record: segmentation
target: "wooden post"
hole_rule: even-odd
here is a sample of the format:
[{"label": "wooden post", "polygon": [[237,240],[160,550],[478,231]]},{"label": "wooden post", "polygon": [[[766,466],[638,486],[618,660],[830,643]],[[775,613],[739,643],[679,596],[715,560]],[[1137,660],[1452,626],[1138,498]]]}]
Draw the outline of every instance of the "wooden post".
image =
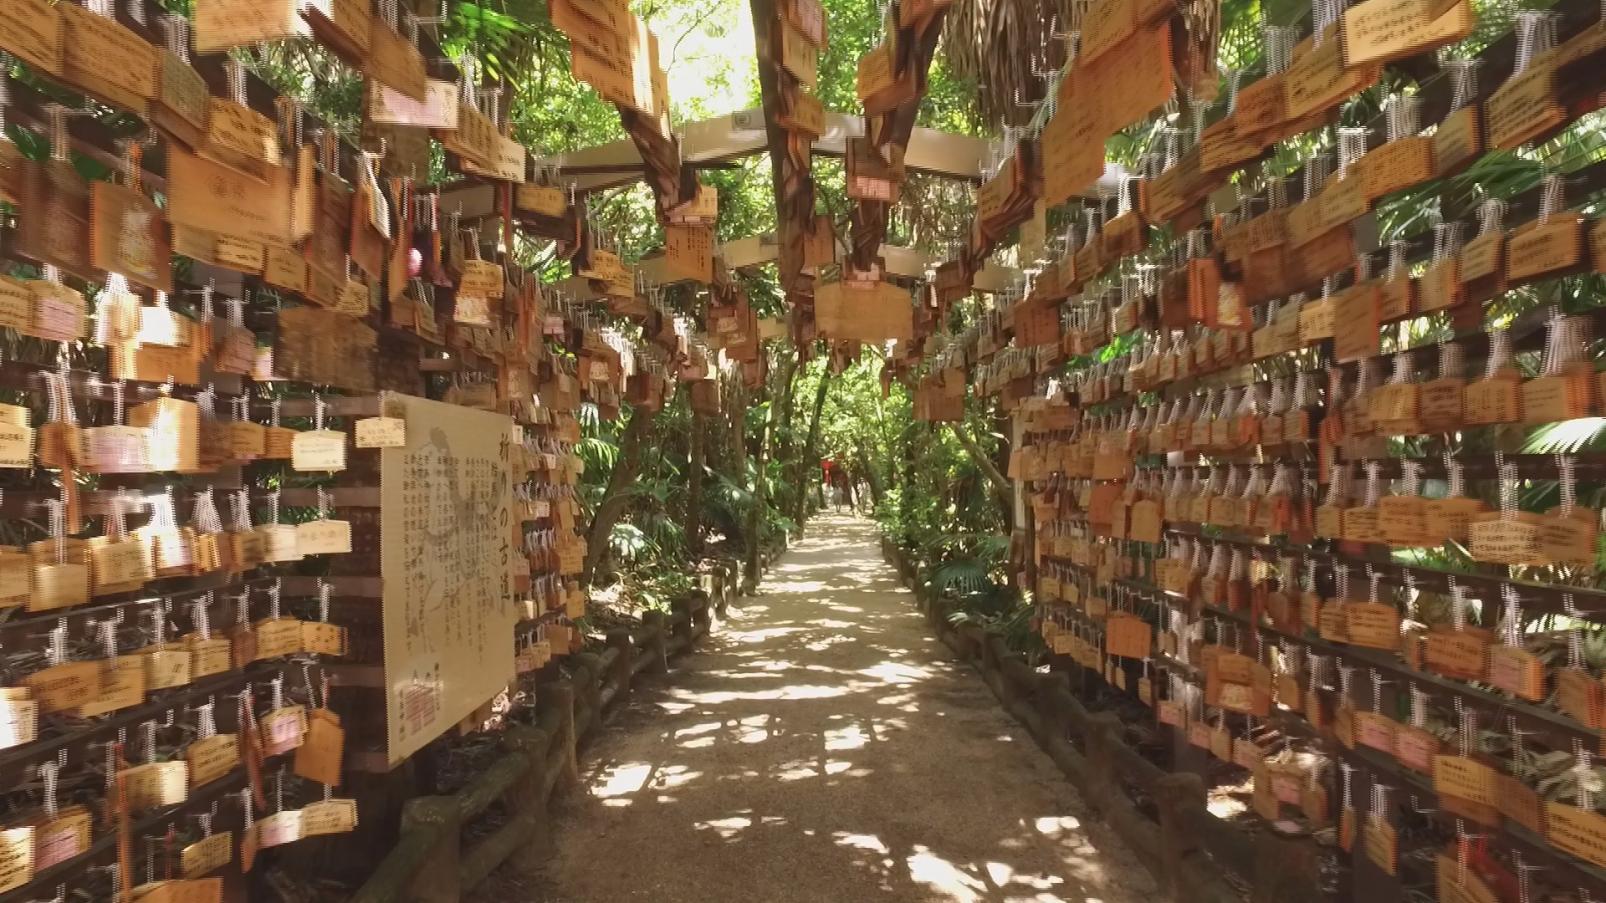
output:
[{"label": "wooden post", "polygon": [[649,611],[643,614],[642,622],[648,631],[646,646],[639,652],[652,660],[646,667],[646,673],[663,674],[668,672],[667,648],[668,632],[664,613],[660,611]]},{"label": "wooden post", "polygon": [[552,851],[552,830],[545,799],[547,736],[539,730],[522,725],[511,728],[505,742],[505,748],[526,758],[526,770],[505,795],[505,805],[508,812],[515,817],[531,818],[532,831],[529,839],[522,850],[509,857],[516,870],[527,875],[533,874],[540,869]]},{"label": "wooden post", "polygon": [[1070,714],[1064,703],[1064,699],[1059,690],[1063,690],[1068,693],[1068,681],[1063,673],[1049,673],[1038,676],[1035,697],[1042,716],[1042,721],[1045,737],[1068,741],[1070,733]]},{"label": "wooden post", "polygon": [[[603,679],[603,669],[598,656],[590,653],[580,653],[571,657],[580,675],[580,683],[575,687],[576,697],[575,704],[578,710],[581,706],[587,711],[586,730],[600,725],[603,717],[601,690]],[[579,720],[577,711],[577,725]]]},{"label": "wooden post", "polygon": [[608,646],[617,650],[619,654],[614,663],[612,679],[618,683],[618,690],[614,700],[622,702],[630,690],[632,677],[634,673],[633,662],[637,650],[627,629],[619,628],[608,632],[606,640]]},{"label": "wooden post", "polygon": [[1186,810],[1191,809],[1205,809],[1207,797],[1203,781],[1198,775],[1190,773],[1174,773],[1163,776],[1156,781],[1154,796],[1160,819],[1161,833],[1161,878],[1170,899],[1182,903],[1190,899],[1183,878],[1182,861],[1197,850],[1197,840],[1187,829]]},{"label": "wooden post", "polygon": [[711,627],[713,613],[711,600],[706,593],[696,592],[691,596],[692,608],[692,621],[698,628],[698,633],[706,633]]},{"label": "wooden post", "polygon": [[579,783],[577,751],[578,740],[575,719],[575,690],[573,684],[565,680],[543,684],[538,688],[539,706],[557,711],[559,718],[559,731],[555,740],[565,750],[564,759],[565,765],[559,783]]},{"label": "wooden post", "polygon": [[398,896],[409,903],[458,903],[461,895],[459,880],[461,817],[455,798],[448,796],[426,796],[409,801],[404,808],[402,819],[403,835],[410,831],[435,831],[437,841],[426,854],[412,879]]},{"label": "wooden post", "polygon": [[1112,712],[1095,712],[1088,716],[1088,734],[1085,740],[1087,767],[1087,781],[1084,790],[1086,798],[1096,811],[1106,813],[1114,798],[1121,795],[1114,763],[1114,745],[1121,742],[1122,726],[1119,716]]},{"label": "wooden post", "polygon": [[1257,832],[1255,840],[1255,863],[1250,903],[1277,903],[1288,900],[1322,900],[1321,881],[1321,864],[1316,843],[1309,836],[1291,837],[1282,836],[1273,831]]},{"label": "wooden post", "polygon": [[678,637],[684,637],[689,647],[693,627],[692,616],[689,600],[684,598],[676,598],[671,603],[672,612],[676,614],[686,614],[685,619],[675,621],[674,630],[674,635]]}]

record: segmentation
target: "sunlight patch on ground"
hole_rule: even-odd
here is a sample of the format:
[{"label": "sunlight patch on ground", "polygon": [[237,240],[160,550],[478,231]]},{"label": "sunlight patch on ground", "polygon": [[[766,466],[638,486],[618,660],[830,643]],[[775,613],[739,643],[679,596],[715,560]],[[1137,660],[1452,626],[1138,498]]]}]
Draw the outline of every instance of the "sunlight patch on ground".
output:
[{"label": "sunlight patch on ground", "polygon": [[856,622],[832,619],[817,619],[810,622],[810,626],[825,629],[848,630],[854,629],[860,625]]},{"label": "sunlight patch on ground", "polygon": [[826,589],[825,582],[815,580],[813,581],[768,581],[765,585],[765,591],[769,593],[806,593],[821,592]]},{"label": "sunlight patch on ground", "polygon": [[756,769],[749,768],[734,772],[726,772],[718,775],[716,780],[721,782],[742,781],[756,779],[761,777],[760,772]]},{"label": "sunlight patch on ground", "polygon": [[1036,818],[1033,822],[1034,829],[1040,834],[1051,837],[1056,837],[1067,832],[1080,830],[1081,826],[1080,821],[1076,818],[1068,816],[1049,816]]},{"label": "sunlight patch on ground", "polygon": [[885,855],[890,854],[891,850],[876,835],[850,833],[838,831],[832,833],[837,845],[851,848],[876,852]]},{"label": "sunlight patch on ground", "polygon": [[594,785],[592,791],[593,796],[605,798],[621,796],[637,792],[644,787],[653,769],[652,764],[642,763],[633,763],[612,767],[606,770]]},{"label": "sunlight patch on ground", "polygon": [[695,823],[694,828],[699,829],[712,829],[723,839],[729,839],[737,835],[742,830],[752,826],[752,818],[744,816],[734,816],[728,818],[711,820]]},{"label": "sunlight patch on ground", "polygon": [[722,721],[714,721],[704,722],[674,731],[674,738],[696,736],[718,730],[723,725]]},{"label": "sunlight patch on ground", "polygon": [[966,873],[951,863],[922,846],[917,845],[914,853],[907,857],[906,862],[912,881],[926,885],[950,899],[964,903],[974,903],[983,899],[982,895],[988,890],[985,883]]},{"label": "sunlight patch on ground", "polygon": [[1091,844],[1084,842],[1078,844],[1062,858],[1066,871],[1084,884],[1097,887],[1105,884],[1106,876],[1105,871],[1099,859],[1099,853]]},{"label": "sunlight patch on ground", "polygon": [[702,776],[702,772],[692,770],[684,766],[670,766],[662,769],[653,782],[654,788],[666,790],[684,785]]},{"label": "sunlight patch on ground", "polygon": [[774,627],[753,630],[739,631],[730,631],[725,635],[731,640],[739,643],[752,644],[763,643],[770,639],[801,632],[804,628],[796,627]]},{"label": "sunlight patch on ground", "polygon": [[737,701],[760,701],[817,699],[840,697],[849,691],[845,688],[803,684],[771,690],[748,692],[716,691],[699,693],[681,689],[672,691],[672,695],[694,704],[717,706]]},{"label": "sunlight patch on ground", "polygon": [[920,706],[915,702],[916,696],[910,693],[899,693],[881,697],[876,700],[877,704],[900,707],[900,711],[912,713],[920,711]]},{"label": "sunlight patch on ground", "polygon": [[824,772],[828,775],[837,775],[846,773],[853,767],[851,762],[836,760],[828,760],[825,764]]},{"label": "sunlight patch on ground", "polygon": [[851,725],[842,729],[832,729],[825,732],[825,741],[824,748],[829,751],[839,751],[859,749],[867,745],[872,738],[857,725]]},{"label": "sunlight patch on ground", "polygon": [[819,776],[819,772],[811,763],[794,761],[781,765],[774,776],[777,781],[790,782],[811,778]]},{"label": "sunlight patch on ground", "polygon": [[746,727],[737,729],[736,740],[741,743],[748,744],[754,744],[764,742],[770,738],[770,732],[764,728],[749,728]]},{"label": "sunlight patch on ground", "polygon": [[929,669],[895,662],[883,662],[874,666],[860,670],[856,673],[879,679],[886,683],[901,685],[927,680],[933,676]]},{"label": "sunlight patch on ground", "polygon": [[807,644],[805,648],[813,652],[817,652],[822,651],[834,645],[854,642],[853,638],[848,636],[832,636]]},{"label": "sunlight patch on ground", "polygon": [[[795,662],[784,660],[777,660],[761,659],[744,666],[744,669],[751,670],[755,669],[767,672],[776,672],[789,670],[798,667]],[[721,672],[719,676],[724,677],[739,676],[738,672]]]}]

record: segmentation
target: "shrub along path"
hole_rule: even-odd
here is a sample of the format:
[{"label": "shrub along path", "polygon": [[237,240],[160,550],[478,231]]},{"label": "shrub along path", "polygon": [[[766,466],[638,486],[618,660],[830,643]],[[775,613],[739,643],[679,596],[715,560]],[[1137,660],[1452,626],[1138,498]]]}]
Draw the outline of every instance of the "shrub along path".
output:
[{"label": "shrub along path", "polygon": [[589,903],[642,899],[658,901],[1058,901],[1128,903],[1156,893],[1148,874],[1112,833],[1093,823],[1081,799],[1029,737],[1005,714],[979,678],[934,638],[880,554],[875,526],[864,520],[826,516],[772,569],[758,596],[744,601],[692,657],[681,660],[672,682],[639,687],[629,708],[604,731],[585,757],[585,787],[560,805],[556,856],[529,881],[495,877],[480,889],[480,899]]}]

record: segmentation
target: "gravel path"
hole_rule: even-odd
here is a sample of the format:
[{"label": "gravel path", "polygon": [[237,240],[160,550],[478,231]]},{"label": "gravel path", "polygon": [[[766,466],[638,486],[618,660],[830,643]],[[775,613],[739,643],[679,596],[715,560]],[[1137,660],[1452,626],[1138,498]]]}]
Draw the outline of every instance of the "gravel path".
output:
[{"label": "gravel path", "polygon": [[492,878],[477,899],[500,902],[607,903],[611,901],[829,903],[865,900],[1127,903],[1155,896],[1155,886],[1131,852],[1091,818],[1077,794],[974,674],[933,637],[880,554],[873,524],[843,517],[823,517],[771,572],[758,597],[744,600],[668,681],[644,685],[584,756],[585,793],[572,793],[559,806],[556,856],[531,879]]}]

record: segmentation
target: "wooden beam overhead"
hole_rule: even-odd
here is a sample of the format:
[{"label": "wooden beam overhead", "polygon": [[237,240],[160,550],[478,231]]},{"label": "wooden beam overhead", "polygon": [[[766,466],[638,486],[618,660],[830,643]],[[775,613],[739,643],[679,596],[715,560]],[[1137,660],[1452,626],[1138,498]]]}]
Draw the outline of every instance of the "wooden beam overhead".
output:
[{"label": "wooden beam overhead", "polygon": [[[751,236],[722,243],[715,252],[729,269],[735,270],[774,263],[778,260],[779,246],[773,235]],[[887,275],[901,278],[920,279],[944,259],[912,248],[883,245],[881,251]],[[974,276],[973,286],[976,291],[991,294],[1002,292],[1022,275],[1019,270],[990,262]],[[686,281],[670,275],[662,257],[649,257],[636,262],[637,270],[651,283],[663,285]],[[601,296],[591,289],[588,280],[571,277],[552,286],[578,301],[596,300]]]},{"label": "wooden beam overhead", "polygon": [[[692,167],[721,165],[768,150],[768,142],[762,109],[748,109],[681,125],[681,158]],[[622,139],[580,150],[536,159],[536,167],[555,167],[570,177],[581,191],[616,187],[640,180],[645,167],[632,141]],[[904,165],[911,171],[980,182],[980,163],[987,144],[983,139],[919,127],[912,130]],[[863,117],[835,112],[826,113],[825,134],[812,146],[815,155],[842,157],[848,135],[863,134]]]}]

